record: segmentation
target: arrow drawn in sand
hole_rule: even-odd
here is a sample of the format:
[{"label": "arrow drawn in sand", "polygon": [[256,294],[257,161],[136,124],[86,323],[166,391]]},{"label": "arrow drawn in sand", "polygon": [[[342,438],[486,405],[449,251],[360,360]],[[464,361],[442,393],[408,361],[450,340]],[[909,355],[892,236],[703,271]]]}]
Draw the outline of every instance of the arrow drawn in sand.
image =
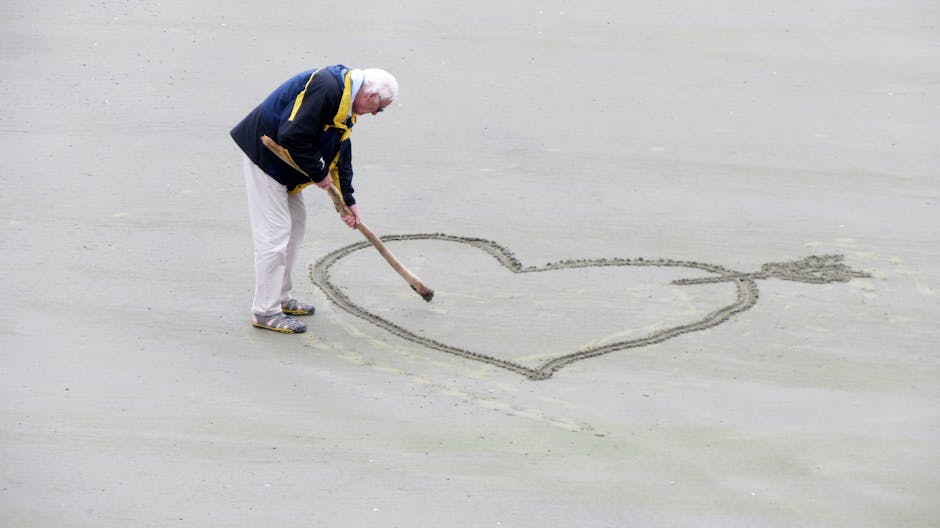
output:
[{"label": "arrow drawn in sand", "polygon": [[653,345],[684,334],[712,328],[755,305],[759,296],[757,280],[773,278],[784,280],[818,284],[846,282],[852,279],[870,277],[868,273],[852,270],[842,263],[843,255],[813,255],[794,261],[764,264],[759,271],[750,273],[735,272],[717,265],[698,262],[667,259],[635,259],[615,258],[561,261],[540,266],[523,266],[509,250],[490,240],[436,233],[432,234],[391,235],[380,237],[385,242],[427,240],[444,241],[465,244],[489,253],[504,267],[516,274],[543,272],[562,269],[598,267],[674,267],[695,269],[714,274],[706,277],[674,280],[674,285],[690,285],[723,282],[734,282],[736,289],[736,300],[711,312],[698,321],[652,332],[646,336],[583,349],[555,357],[534,368],[527,367],[518,363],[446,344],[417,334],[367,310],[353,301],[330,281],[329,269],[347,255],[370,246],[367,242],[354,243],[327,254],[311,266],[311,279],[337,306],[402,338],[435,350],[506,369],[534,380],[547,380],[558,370],[574,362],[623,350]]}]

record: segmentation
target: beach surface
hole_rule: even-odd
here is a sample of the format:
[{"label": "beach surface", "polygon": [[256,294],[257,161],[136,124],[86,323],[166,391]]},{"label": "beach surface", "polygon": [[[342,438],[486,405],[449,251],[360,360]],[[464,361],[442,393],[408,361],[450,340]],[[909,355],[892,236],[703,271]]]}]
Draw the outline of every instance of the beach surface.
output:
[{"label": "beach surface", "polygon": [[[439,2],[273,5],[169,0],[154,4],[9,0],[0,9],[3,114],[0,118],[0,278],[8,305],[0,316],[0,525],[14,527],[673,527],[934,527],[940,525],[940,172],[940,8],[931,1],[730,2]],[[400,97],[385,113],[361,117],[353,133],[356,196],[365,222],[437,294],[426,304],[358,234],[341,223],[326,193],[307,188],[307,234],[294,276],[295,296],[318,306],[306,334],[289,336],[250,327],[252,252],[240,152],[227,132],[284,79],[307,68],[335,64],[389,69],[400,80]]]}]

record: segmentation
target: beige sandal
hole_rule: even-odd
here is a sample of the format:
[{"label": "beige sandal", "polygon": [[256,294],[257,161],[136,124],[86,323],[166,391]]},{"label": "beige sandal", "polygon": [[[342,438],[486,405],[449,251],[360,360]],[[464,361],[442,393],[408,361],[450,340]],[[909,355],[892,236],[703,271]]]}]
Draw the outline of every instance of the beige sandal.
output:
[{"label": "beige sandal", "polygon": [[313,315],[315,311],[315,307],[312,305],[303,303],[295,299],[291,299],[281,305],[282,311],[287,314],[299,316],[304,316]]},{"label": "beige sandal", "polygon": [[295,319],[284,313],[278,313],[270,316],[264,316],[253,313],[252,321],[252,325],[256,327],[284,333],[304,333],[307,329],[305,324]]}]

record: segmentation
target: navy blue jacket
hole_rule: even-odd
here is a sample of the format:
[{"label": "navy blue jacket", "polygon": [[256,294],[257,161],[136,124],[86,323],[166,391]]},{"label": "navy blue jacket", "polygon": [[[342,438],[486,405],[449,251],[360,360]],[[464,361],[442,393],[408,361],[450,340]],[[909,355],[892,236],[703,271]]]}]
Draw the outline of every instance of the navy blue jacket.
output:
[{"label": "navy blue jacket", "polygon": [[[352,102],[351,86],[348,69],[341,65],[319,69],[309,70],[295,75],[280,86],[230,131],[231,136],[248,157],[268,175],[287,187],[288,192],[293,194],[310,184],[320,182],[331,173],[348,206],[356,203],[353,195],[350,132],[356,117],[348,117]],[[307,175],[297,171],[264,146],[260,139],[265,134],[285,149],[291,158]]]}]

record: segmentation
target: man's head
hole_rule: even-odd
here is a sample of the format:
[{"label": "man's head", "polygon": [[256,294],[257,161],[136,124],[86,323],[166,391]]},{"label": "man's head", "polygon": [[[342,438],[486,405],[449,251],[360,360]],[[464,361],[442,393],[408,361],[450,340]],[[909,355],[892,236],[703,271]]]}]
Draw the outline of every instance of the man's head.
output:
[{"label": "man's head", "polygon": [[389,73],[380,69],[363,69],[363,83],[352,104],[352,112],[357,115],[368,114],[376,114],[392,103],[397,96],[398,90],[397,80]]}]

